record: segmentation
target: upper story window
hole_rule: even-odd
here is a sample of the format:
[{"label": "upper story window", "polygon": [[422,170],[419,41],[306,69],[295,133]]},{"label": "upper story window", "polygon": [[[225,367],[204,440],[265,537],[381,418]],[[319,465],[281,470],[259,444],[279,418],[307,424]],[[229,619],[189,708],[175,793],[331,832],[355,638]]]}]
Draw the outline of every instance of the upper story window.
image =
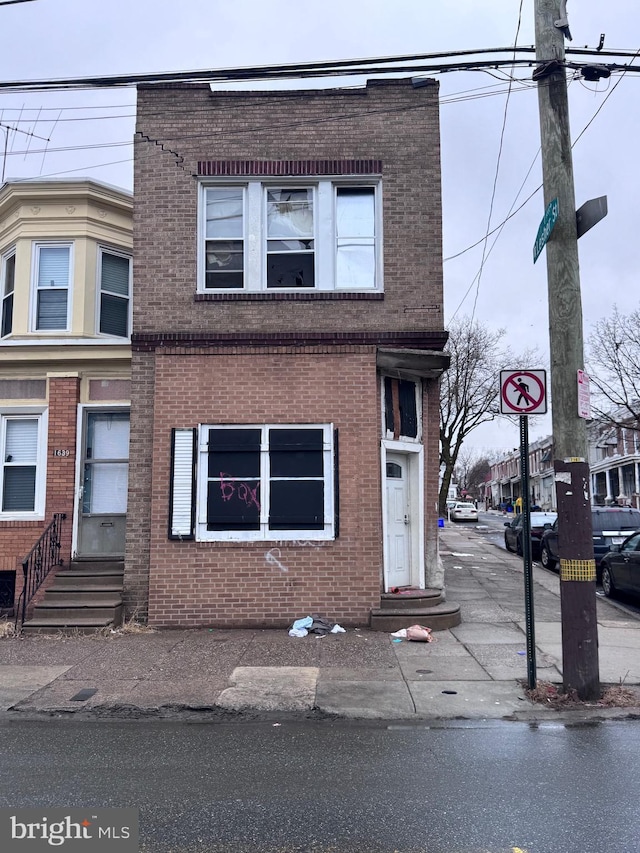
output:
[{"label": "upper story window", "polygon": [[36,331],[67,330],[69,326],[69,285],[71,280],[72,252],[72,244],[36,244],[34,248],[35,253],[34,264],[35,294],[35,318],[34,327]]},{"label": "upper story window", "polygon": [[367,291],[382,290],[382,265],[380,192],[379,183],[359,184],[343,181],[321,180],[312,184],[278,184],[271,182],[250,181],[241,185],[203,185],[202,190],[199,291],[204,292],[229,291],[261,291],[322,290]]},{"label": "upper story window", "polygon": [[15,270],[16,262],[15,249],[2,257],[0,271],[0,290],[2,298],[1,337],[5,337],[11,334],[13,322],[13,309],[15,282]]},{"label": "upper story window", "polygon": [[2,455],[2,475],[0,483],[0,518],[18,518],[42,515],[44,508],[44,474],[45,462],[43,454],[44,446],[44,414],[30,415],[18,413],[14,414],[0,414],[0,451]]},{"label": "upper story window", "polygon": [[101,334],[128,338],[130,334],[131,259],[127,256],[105,249],[99,249],[99,276],[100,280],[99,321],[98,327]]}]

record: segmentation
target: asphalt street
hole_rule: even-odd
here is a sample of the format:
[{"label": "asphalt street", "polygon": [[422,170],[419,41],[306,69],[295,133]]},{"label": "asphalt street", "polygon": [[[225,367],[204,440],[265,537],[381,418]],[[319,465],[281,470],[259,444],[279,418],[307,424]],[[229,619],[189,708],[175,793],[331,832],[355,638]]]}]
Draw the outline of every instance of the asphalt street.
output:
[{"label": "asphalt street", "polygon": [[618,853],[637,849],[640,815],[637,796],[640,785],[640,727],[631,721],[583,725],[450,722],[437,726],[335,721],[226,724],[76,722],[69,720],[0,722],[2,766],[0,806],[131,807],[139,808],[142,853],[247,853],[512,853],[517,850],[528,853]]}]

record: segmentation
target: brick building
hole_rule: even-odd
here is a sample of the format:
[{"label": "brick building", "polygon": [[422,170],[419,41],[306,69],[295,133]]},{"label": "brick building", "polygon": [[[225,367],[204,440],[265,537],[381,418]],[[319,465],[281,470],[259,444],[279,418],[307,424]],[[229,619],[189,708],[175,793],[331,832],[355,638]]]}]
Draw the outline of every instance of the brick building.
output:
[{"label": "brick building", "polygon": [[207,84],[139,87],[134,192],[135,300],[132,343],[132,405],[125,603],[157,626],[281,626],[309,613],[320,613],[345,624],[366,624],[384,592],[400,586],[442,587],[437,540],[439,377],[447,365],[443,319],[438,89],[434,81],[372,81],[363,89],[213,93]]},{"label": "brick building", "polygon": [[61,557],[67,565],[71,557],[123,557],[126,507],[130,365],[132,194],[91,180],[8,181],[0,189],[0,291],[2,298],[0,349],[0,450],[3,470],[0,479],[0,608],[8,612],[22,589],[21,563],[57,512],[64,514]]}]

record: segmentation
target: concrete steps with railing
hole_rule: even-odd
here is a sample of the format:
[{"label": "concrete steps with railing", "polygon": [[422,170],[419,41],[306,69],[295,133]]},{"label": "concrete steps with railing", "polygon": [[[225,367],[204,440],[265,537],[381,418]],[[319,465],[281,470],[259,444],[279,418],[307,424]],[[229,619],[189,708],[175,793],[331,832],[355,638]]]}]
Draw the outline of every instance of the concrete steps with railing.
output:
[{"label": "concrete steps with railing", "polygon": [[442,591],[435,589],[408,589],[395,593],[382,593],[380,607],[371,610],[370,627],[374,630],[392,633],[415,624],[420,624],[430,628],[434,631],[444,630],[459,625],[461,621],[460,607],[458,603],[443,600]]},{"label": "concrete steps with railing", "polygon": [[111,626],[116,627],[122,623],[123,615],[122,595],[124,574],[124,560],[104,560],[100,561],[74,561],[65,569],[61,569],[56,573],[53,583],[46,589],[42,598],[33,608],[31,618],[24,622],[23,633],[56,633],[60,631],[74,631],[89,633]]}]

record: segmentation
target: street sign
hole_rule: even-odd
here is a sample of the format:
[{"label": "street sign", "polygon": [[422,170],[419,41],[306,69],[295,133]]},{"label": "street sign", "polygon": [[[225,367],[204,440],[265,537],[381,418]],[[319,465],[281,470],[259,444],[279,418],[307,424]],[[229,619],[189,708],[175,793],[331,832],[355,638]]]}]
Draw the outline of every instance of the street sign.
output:
[{"label": "street sign", "polygon": [[576,212],[577,237],[580,237],[608,214],[607,195],[589,200],[582,205]]},{"label": "street sign", "polygon": [[559,211],[559,206],[558,199],[556,198],[550,202],[545,211],[545,213],[539,227],[533,250],[533,262],[535,263],[545,245],[548,240],[550,235],[557,220]]},{"label": "street sign", "polygon": [[578,416],[588,420],[592,418],[591,410],[590,389],[590,383],[589,376],[582,370],[577,370],[578,392]]},{"label": "street sign", "polygon": [[508,414],[528,415],[533,414],[543,414],[547,411],[546,388],[546,370],[528,370],[520,371],[508,370],[500,372],[501,404],[501,413]]}]

